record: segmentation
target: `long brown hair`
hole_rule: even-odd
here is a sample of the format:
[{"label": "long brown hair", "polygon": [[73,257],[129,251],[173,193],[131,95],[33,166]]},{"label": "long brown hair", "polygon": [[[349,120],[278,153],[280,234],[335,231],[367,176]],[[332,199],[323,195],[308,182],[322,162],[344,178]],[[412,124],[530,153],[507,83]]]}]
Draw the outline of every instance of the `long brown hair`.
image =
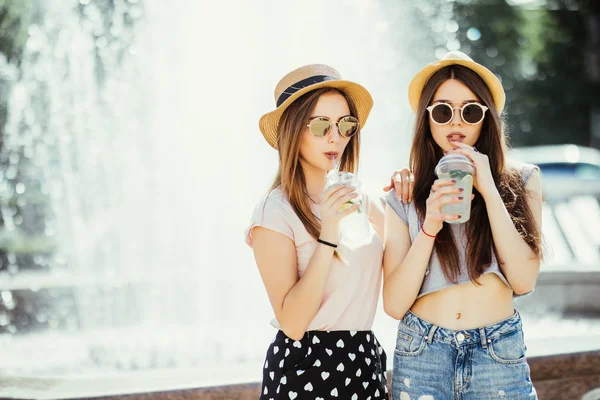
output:
[{"label": "long brown hair", "polygon": [[[352,99],[343,92],[332,88],[320,88],[302,95],[289,106],[282,114],[277,129],[278,133],[277,142],[279,154],[279,169],[270,190],[279,187],[287,196],[292,208],[303,224],[306,229],[313,238],[317,239],[320,235],[321,225],[318,219],[312,211],[312,202],[307,191],[305,175],[300,162],[300,146],[303,130],[306,126],[319,99],[322,95],[330,93],[339,93],[345,98],[350,111],[350,115],[358,118],[357,108]],[[356,173],[359,160],[360,138],[360,130],[352,136],[342,155],[339,170]],[[361,125],[365,121],[359,121]]]},{"label": "long brown hair", "polygon": [[[451,65],[441,69],[431,76],[423,89],[416,116],[415,132],[409,161],[415,177],[414,200],[419,217],[422,222],[426,214],[426,201],[430,194],[430,189],[436,177],[434,171],[438,161],[443,155],[443,151],[434,141],[429,124],[428,107],[440,85],[449,79],[456,79],[465,85],[489,108],[484,119],[480,135],[475,146],[480,151],[488,156],[491,172],[502,199],[514,224],[521,236],[536,254],[541,254],[541,236],[526,200],[526,191],[519,169],[505,164],[505,155],[508,147],[504,127],[504,122],[496,110],[490,90],[480,76],[470,69],[459,65]],[[466,224],[467,242],[466,261],[470,280],[478,284],[478,279],[492,262],[492,250],[501,264],[493,240],[485,203],[474,187],[470,221]],[[458,251],[449,224],[445,223],[435,244],[435,250],[438,255],[445,277],[456,284],[460,272]]]}]

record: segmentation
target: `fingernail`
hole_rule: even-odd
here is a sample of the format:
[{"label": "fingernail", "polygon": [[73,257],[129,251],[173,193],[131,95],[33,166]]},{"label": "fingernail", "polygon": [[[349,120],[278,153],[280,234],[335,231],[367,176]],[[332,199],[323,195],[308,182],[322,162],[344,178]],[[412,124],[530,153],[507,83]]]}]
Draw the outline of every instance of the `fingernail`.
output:
[{"label": "fingernail", "polygon": [[465,191],[464,190],[464,188],[459,188],[458,190],[461,192]]},{"label": "fingernail", "polygon": [[463,218],[462,217],[462,215],[458,215],[459,219]]},{"label": "fingernail", "polygon": [[458,197],[459,200],[463,200],[465,198],[463,197]]},{"label": "fingernail", "polygon": [[453,179],[452,182],[452,183],[456,183],[457,181]]}]

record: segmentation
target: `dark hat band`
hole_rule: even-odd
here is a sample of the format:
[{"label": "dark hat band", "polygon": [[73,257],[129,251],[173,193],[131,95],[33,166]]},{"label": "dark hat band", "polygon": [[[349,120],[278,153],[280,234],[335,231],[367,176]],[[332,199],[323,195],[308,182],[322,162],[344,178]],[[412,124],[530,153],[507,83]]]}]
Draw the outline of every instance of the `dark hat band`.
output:
[{"label": "dark hat band", "polygon": [[313,76],[302,80],[288,87],[279,97],[277,101],[276,106],[278,107],[282,104],[291,96],[295,93],[304,88],[308,86],[327,81],[335,80],[339,80],[339,78],[331,76],[323,75],[319,75]]}]

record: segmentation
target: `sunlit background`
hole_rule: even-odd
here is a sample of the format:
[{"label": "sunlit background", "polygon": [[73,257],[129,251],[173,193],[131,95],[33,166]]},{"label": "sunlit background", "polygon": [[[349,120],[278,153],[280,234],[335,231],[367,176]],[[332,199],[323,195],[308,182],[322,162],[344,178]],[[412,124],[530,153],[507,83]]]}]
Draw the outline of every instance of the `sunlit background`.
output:
[{"label": "sunlit background", "polygon": [[[266,144],[258,129],[258,117],[274,108],[273,91],[278,80],[287,72],[307,63],[326,63],[368,88],[376,102],[363,134],[359,176],[369,194],[379,197],[393,170],[407,165],[413,120],[407,100],[408,82],[420,68],[450,50],[462,50],[498,73],[508,93],[508,127],[516,158],[542,165],[547,200],[544,211],[544,231],[548,252],[536,293],[520,301],[530,355],[600,348],[600,104],[600,12],[597,1],[411,0],[275,1],[121,0],[1,0],[0,9],[0,371],[3,376],[103,376],[152,371],[188,377],[191,385],[260,380],[264,353],[276,331],[268,324],[273,314],[244,234],[254,206],[270,185],[277,167],[277,153]],[[396,323],[379,309],[374,329],[391,354]]]}]

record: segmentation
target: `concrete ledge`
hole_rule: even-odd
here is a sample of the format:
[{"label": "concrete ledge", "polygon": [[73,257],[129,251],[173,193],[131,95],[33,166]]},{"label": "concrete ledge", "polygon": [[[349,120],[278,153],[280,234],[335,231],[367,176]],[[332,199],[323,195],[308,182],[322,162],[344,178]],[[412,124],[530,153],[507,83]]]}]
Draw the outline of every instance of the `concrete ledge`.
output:
[{"label": "concrete ledge", "polygon": [[596,376],[600,376],[600,350],[592,351],[568,354],[552,355],[536,357],[529,359],[532,380],[536,381],[540,381],[569,378],[573,377]]},{"label": "concrete ledge", "polygon": [[182,390],[177,390],[165,392],[160,392],[133,394],[121,396],[93,397],[88,399],[109,400],[117,399],[136,400],[186,400],[190,399],[199,400],[257,400],[260,394],[260,385],[257,383],[249,383],[247,384],[239,384],[192,389]]},{"label": "concrete ledge", "polygon": [[[600,350],[584,352],[534,357],[529,358],[532,379],[537,390],[540,400],[580,400],[587,393],[600,388]],[[119,399],[136,400],[185,400],[189,399],[202,400],[257,400],[260,390],[259,383],[243,383],[218,386],[193,388],[177,390],[163,391],[94,397],[80,397],[78,398],[113,400]],[[37,383],[40,387],[47,386],[50,392],[53,385],[41,379]],[[30,400],[28,397],[12,397],[16,399]],[[388,371],[388,382],[391,382],[391,371]],[[43,398],[52,399],[51,392]],[[30,380],[35,378],[26,378]]]},{"label": "concrete ledge", "polygon": [[567,399],[580,400],[587,393],[595,389],[600,388],[600,350],[594,351],[560,355],[543,356],[531,358],[529,362],[532,378],[540,399],[545,400],[554,400]]}]

